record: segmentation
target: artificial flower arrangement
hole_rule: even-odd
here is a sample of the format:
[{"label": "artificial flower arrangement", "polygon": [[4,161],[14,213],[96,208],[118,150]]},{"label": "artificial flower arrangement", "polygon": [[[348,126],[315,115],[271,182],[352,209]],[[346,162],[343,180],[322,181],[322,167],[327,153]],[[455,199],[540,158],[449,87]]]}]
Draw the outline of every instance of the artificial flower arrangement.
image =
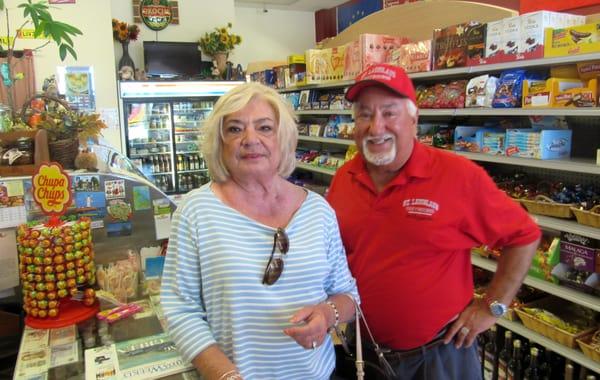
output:
[{"label": "artificial flower arrangement", "polygon": [[228,22],[227,26],[219,28],[215,28],[213,32],[207,33],[199,41],[202,51],[206,54],[212,56],[216,53],[222,52],[223,53],[227,53],[234,49],[234,47],[242,42],[241,36],[231,33],[230,31],[232,24]]},{"label": "artificial flower arrangement", "polygon": [[116,19],[112,19],[112,24],[113,38],[117,41],[121,42],[121,43],[130,41],[131,40],[137,40],[139,35],[140,31],[139,27],[135,24],[128,25],[126,22],[123,22]]}]

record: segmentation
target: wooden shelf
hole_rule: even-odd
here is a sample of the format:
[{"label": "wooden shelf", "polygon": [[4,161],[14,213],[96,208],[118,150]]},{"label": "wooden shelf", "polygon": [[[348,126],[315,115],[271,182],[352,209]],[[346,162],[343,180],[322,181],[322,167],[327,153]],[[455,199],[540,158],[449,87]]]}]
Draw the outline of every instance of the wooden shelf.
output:
[{"label": "wooden shelf", "polygon": [[[600,312],[600,297],[593,296],[582,292],[549,282],[527,275],[523,283],[552,295],[575,303]],[[493,260],[482,257],[476,254],[472,254],[471,260],[473,265],[495,273],[497,266],[497,262]]]}]

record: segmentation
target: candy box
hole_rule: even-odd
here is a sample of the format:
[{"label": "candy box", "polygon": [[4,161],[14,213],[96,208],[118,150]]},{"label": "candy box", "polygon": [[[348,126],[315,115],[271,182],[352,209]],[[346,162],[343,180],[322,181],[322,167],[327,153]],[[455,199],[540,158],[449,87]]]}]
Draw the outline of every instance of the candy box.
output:
[{"label": "candy box", "polygon": [[543,57],[544,51],[544,32],[546,28],[560,28],[583,24],[585,23],[585,16],[575,15],[564,13],[544,11],[538,11],[521,15],[521,36],[519,44],[519,53],[536,53],[528,58],[539,58]]},{"label": "candy box", "polygon": [[560,262],[566,264],[570,267],[589,272],[594,272],[596,268],[596,257],[597,251],[595,248],[574,243],[564,239],[561,241]]},{"label": "candy box", "polygon": [[487,23],[486,34],[486,40],[485,57],[492,57],[496,55],[502,51],[503,47],[502,36],[504,27],[502,19],[498,21],[490,22]]},{"label": "candy box", "polygon": [[392,49],[400,47],[402,44],[410,42],[408,38],[402,37],[398,37],[389,35],[371,34],[361,34],[359,37],[359,46],[361,58],[361,71],[374,64],[382,63],[386,63],[390,61]]},{"label": "candy box", "polygon": [[344,63],[344,69],[343,80],[351,80],[355,78],[362,70],[361,54],[359,41],[357,40],[345,44],[346,48],[345,50]]},{"label": "candy box", "polygon": [[345,59],[346,45],[342,45],[342,46],[331,48],[331,54],[329,55],[330,61],[328,66],[331,71],[328,80],[331,81],[341,81],[344,77],[344,65]]},{"label": "candy box", "polygon": [[502,47],[504,54],[509,55],[516,55],[519,50],[519,44],[521,37],[521,16],[515,16],[513,17],[505,18],[503,21],[503,26],[502,39],[503,47]]},{"label": "candy box", "polygon": [[589,53],[600,51],[600,40],[599,35],[600,23],[593,23],[565,28],[557,28],[559,29],[547,28],[545,31],[544,57],[550,57]]},{"label": "candy box", "polygon": [[549,159],[569,158],[571,150],[572,134],[572,130],[543,130],[539,131],[534,129],[508,129],[506,133],[506,147],[505,152],[507,156],[512,156],[526,158]]},{"label": "candy box", "polygon": [[434,70],[466,66],[467,62],[467,51],[468,45],[466,31],[471,23],[463,23],[454,25],[441,29],[435,29],[433,37],[433,64]]},{"label": "candy box", "polygon": [[575,289],[588,293],[593,293],[600,290],[600,275],[597,273],[592,273],[581,270],[577,270],[564,263],[561,262],[553,269],[552,274],[558,278],[560,283]]},{"label": "candy box", "polygon": [[310,49],[305,52],[306,60],[306,83],[310,84],[315,83],[321,83],[327,81],[332,72],[330,65],[332,49]]},{"label": "candy box", "polygon": [[501,129],[490,128],[486,128],[477,131],[478,138],[481,142],[481,153],[492,155],[505,155],[505,144],[506,132]]},{"label": "candy box", "polygon": [[305,77],[306,69],[305,56],[301,54],[288,56],[289,80],[289,86],[297,85],[305,83]]},{"label": "candy box", "polygon": [[400,47],[393,49],[391,53],[390,64],[402,67],[407,73],[431,71],[431,39],[414,43],[408,43],[400,46]]},{"label": "candy box", "polygon": [[560,238],[556,236],[554,237],[544,235],[542,242],[536,251],[529,269],[528,274],[533,277],[547,281],[557,283],[557,279],[553,276],[552,272],[555,266],[559,264],[560,254]]},{"label": "candy box", "polygon": [[477,131],[483,128],[482,127],[462,126],[456,126],[454,133],[454,151],[480,152],[482,144],[482,141],[478,139],[481,135],[477,136]]},{"label": "candy box", "polygon": [[597,79],[591,79],[587,82],[569,82],[563,79],[557,79],[552,82],[553,90],[552,107],[565,107],[569,108],[594,107],[597,105]]}]

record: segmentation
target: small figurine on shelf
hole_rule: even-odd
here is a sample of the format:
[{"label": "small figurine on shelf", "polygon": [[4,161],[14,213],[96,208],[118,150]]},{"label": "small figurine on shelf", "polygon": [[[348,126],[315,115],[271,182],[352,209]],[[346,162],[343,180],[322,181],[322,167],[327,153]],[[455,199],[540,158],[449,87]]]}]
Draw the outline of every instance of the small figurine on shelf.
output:
[{"label": "small figurine on shelf", "polygon": [[85,149],[81,150],[75,158],[74,164],[76,169],[84,169],[90,171],[98,171],[97,165],[98,161],[95,153],[88,148],[83,148]]},{"label": "small figurine on shelf", "polygon": [[136,69],[135,72],[135,80],[138,81],[144,81],[148,79],[146,74],[145,70],[141,69]]},{"label": "small figurine on shelf", "polygon": [[134,80],[134,69],[130,66],[123,66],[118,72],[119,76],[121,80]]}]

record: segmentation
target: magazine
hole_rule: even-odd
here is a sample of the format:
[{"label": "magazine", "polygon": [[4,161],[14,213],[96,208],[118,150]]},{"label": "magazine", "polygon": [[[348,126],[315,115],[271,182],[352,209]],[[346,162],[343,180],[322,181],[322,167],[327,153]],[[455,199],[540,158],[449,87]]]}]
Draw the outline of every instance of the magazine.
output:
[{"label": "magazine", "polygon": [[149,380],[183,372],[193,368],[190,362],[184,362],[171,339],[164,333],[115,343],[119,366],[119,368],[122,378],[133,380],[140,379]]}]

